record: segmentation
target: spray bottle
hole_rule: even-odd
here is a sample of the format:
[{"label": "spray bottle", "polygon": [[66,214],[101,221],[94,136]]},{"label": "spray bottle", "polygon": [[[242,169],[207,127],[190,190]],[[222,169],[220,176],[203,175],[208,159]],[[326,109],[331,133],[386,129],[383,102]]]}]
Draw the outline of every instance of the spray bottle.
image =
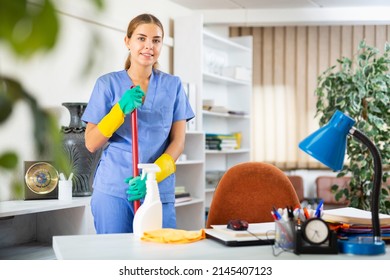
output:
[{"label": "spray bottle", "polygon": [[136,212],[134,217],[133,224],[133,231],[135,236],[141,237],[145,231],[149,231],[163,228],[162,227],[162,204],[160,200],[158,185],[156,179],[156,172],[160,172],[160,168],[155,164],[138,164],[138,168],[142,169],[142,180],[146,175],[146,195],[143,203]]}]

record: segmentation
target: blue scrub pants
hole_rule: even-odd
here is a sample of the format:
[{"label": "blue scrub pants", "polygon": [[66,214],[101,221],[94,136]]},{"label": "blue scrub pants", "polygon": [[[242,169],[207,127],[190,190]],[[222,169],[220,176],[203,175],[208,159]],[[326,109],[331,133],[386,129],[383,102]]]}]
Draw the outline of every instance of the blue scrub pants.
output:
[{"label": "blue scrub pants", "polygon": [[[97,234],[120,233],[133,233],[133,222],[134,214],[133,203],[126,199],[113,196],[94,190],[91,199],[91,207],[94,220],[95,229]],[[163,228],[176,228],[176,212],[174,203],[162,203],[163,221]]]}]

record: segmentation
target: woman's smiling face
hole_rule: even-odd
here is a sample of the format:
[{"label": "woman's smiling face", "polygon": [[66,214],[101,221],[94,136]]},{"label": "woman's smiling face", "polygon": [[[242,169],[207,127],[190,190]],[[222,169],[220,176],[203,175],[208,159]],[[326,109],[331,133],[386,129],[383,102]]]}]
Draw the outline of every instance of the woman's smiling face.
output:
[{"label": "woman's smiling face", "polygon": [[126,44],[131,54],[131,65],[136,64],[144,66],[152,66],[158,59],[161,51],[162,45],[163,35],[162,31],[159,26],[151,23],[146,24],[141,24],[136,28],[132,34],[131,38],[125,37]]}]

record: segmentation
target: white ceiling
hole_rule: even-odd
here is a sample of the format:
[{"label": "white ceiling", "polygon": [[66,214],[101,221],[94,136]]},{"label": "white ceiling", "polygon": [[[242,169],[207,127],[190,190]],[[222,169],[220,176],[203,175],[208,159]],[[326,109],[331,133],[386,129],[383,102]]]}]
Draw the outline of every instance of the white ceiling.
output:
[{"label": "white ceiling", "polygon": [[283,25],[326,25],[333,24],[337,25],[358,24],[390,24],[390,0],[169,0],[172,2],[199,13],[203,14],[204,23],[210,25],[268,26]]},{"label": "white ceiling", "polygon": [[280,9],[303,8],[331,8],[354,7],[367,7],[390,6],[390,0],[170,0],[173,2],[190,9],[197,10],[224,9]]}]

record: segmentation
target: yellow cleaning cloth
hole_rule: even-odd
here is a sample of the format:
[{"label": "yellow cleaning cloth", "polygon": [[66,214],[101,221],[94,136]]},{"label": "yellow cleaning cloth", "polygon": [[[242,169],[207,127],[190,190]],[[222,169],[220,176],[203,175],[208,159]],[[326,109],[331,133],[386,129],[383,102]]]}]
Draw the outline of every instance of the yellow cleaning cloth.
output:
[{"label": "yellow cleaning cloth", "polygon": [[205,232],[203,228],[199,231],[189,231],[169,228],[160,229],[146,232],[144,234],[140,240],[164,243],[181,244],[194,242],[205,238]]}]

